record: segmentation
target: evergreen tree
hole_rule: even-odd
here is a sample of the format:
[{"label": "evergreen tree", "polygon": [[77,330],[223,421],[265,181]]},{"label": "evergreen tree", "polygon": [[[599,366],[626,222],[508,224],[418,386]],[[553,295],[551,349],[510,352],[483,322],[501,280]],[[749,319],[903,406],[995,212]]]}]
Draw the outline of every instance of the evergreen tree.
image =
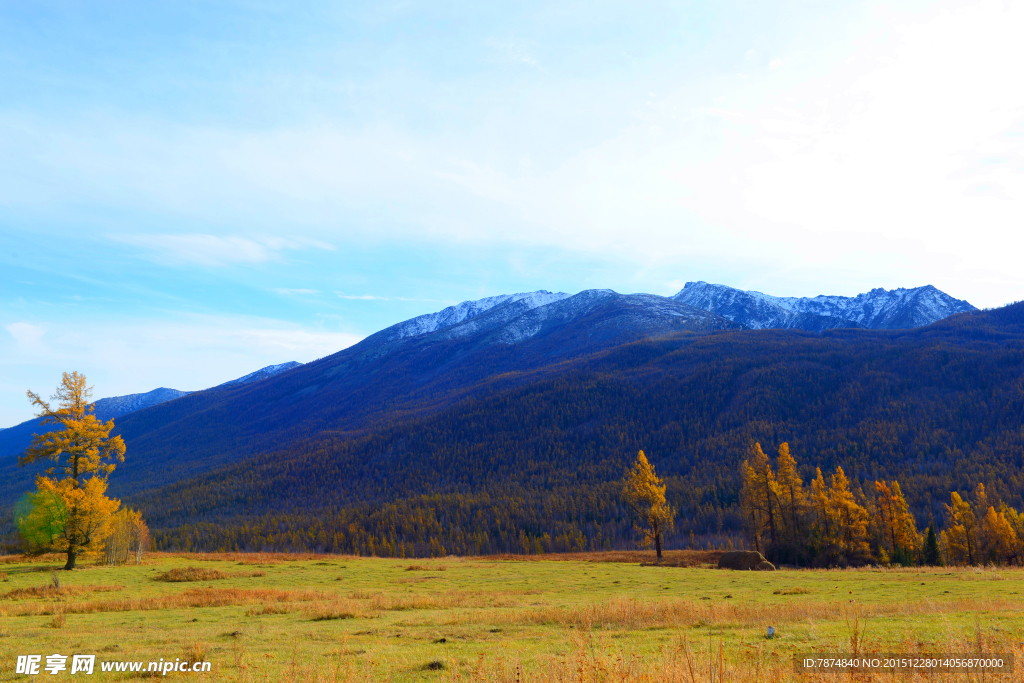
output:
[{"label": "evergreen tree", "polygon": [[937,535],[934,527],[934,523],[930,523],[927,530],[924,544],[922,561],[925,565],[932,566],[940,566],[943,564],[941,555],[939,551],[939,547]]}]

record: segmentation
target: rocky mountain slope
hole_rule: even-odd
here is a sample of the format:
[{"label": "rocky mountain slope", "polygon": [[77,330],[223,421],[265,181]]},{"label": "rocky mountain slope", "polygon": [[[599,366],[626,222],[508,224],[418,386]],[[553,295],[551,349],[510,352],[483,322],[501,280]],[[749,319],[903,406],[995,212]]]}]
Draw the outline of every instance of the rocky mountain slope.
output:
[{"label": "rocky mountain slope", "polygon": [[703,282],[689,282],[673,299],[722,316],[751,329],[779,328],[815,331],[845,327],[857,327],[871,329],[909,329],[934,323],[956,313],[978,310],[969,303],[952,297],[930,285],[909,289],[888,290],[877,288],[853,297],[832,296],[800,297],[779,297]]}]

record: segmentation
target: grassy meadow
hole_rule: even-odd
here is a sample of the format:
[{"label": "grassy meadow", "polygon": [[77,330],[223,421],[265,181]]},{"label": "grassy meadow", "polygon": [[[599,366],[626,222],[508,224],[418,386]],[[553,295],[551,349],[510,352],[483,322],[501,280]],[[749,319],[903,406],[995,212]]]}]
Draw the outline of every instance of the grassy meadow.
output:
[{"label": "grassy meadow", "polygon": [[[38,679],[14,674],[18,654],[96,654],[98,664],[92,677],[42,674],[42,680],[136,680],[153,674],[101,673],[101,661],[210,660],[210,674],[168,673],[168,677],[229,681],[721,681],[849,680],[847,676],[795,677],[791,655],[805,652],[864,653],[1013,652],[1024,671],[1024,570],[1001,568],[864,569],[737,572],[712,569],[713,553],[668,552],[669,563],[688,566],[649,566],[652,556],[640,552],[504,558],[387,559],[307,555],[235,554],[149,554],[141,566],[92,566],[61,573],[59,559],[0,558],[0,681]],[[912,680],[901,676],[877,675],[874,680]],[[941,680],[984,680],[962,674]],[[1024,680],[1019,670],[1004,680]],[[776,628],[775,638],[765,637],[769,625]]]}]

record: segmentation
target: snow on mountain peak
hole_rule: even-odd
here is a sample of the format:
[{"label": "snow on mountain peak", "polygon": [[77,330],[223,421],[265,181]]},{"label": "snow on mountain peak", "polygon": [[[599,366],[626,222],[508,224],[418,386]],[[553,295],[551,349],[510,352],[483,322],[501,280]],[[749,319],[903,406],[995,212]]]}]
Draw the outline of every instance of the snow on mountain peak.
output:
[{"label": "snow on mountain peak", "polygon": [[218,388],[249,383],[270,377],[303,364],[296,361],[290,361],[284,363],[267,366],[258,370],[233,380],[225,382],[212,388]]},{"label": "snow on mountain peak", "polygon": [[896,329],[917,327],[933,323],[955,313],[977,309],[965,301],[956,299],[930,285],[914,288],[900,288],[892,290],[877,288],[853,297],[822,295],[811,297],[779,297],[702,282],[688,282],[681,291],[671,298],[720,314],[754,329],[773,327],[806,329],[816,331],[838,327],[862,327],[874,329]]},{"label": "snow on mountain peak", "polygon": [[462,302],[433,313],[425,314],[397,324],[378,333],[384,338],[380,341],[392,341],[434,332],[470,320],[504,304],[517,303],[525,310],[531,309],[546,305],[571,296],[564,293],[553,293],[545,290],[540,291],[500,295]]}]

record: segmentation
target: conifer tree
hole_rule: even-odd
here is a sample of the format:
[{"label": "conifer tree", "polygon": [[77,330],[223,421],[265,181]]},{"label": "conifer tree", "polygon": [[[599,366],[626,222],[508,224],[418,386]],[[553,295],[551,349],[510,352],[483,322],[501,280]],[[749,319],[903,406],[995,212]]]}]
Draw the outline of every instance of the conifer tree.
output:
[{"label": "conifer tree", "polygon": [[812,482],[811,504],[814,520],[813,525],[815,534],[821,545],[827,545],[833,537],[834,521],[831,516],[831,508],[829,504],[828,491],[820,466],[816,471],[816,477]]},{"label": "conifer tree", "polygon": [[755,521],[755,539],[765,530],[768,532],[770,545],[774,546],[777,541],[777,531],[779,523],[779,492],[777,483],[768,458],[758,443],[754,443],[748,451],[748,458],[743,462],[744,490],[743,498],[750,511],[748,516]]},{"label": "conifer tree", "polygon": [[970,503],[962,499],[955,490],[951,495],[951,503],[944,506],[949,519],[949,527],[941,533],[943,542],[947,549],[951,562],[973,565],[977,562],[977,521]]},{"label": "conifer tree", "polygon": [[930,566],[940,566],[942,562],[937,535],[934,527],[934,523],[930,523],[927,530],[923,550],[923,564]]},{"label": "conifer tree", "polygon": [[[63,476],[59,479],[41,475],[37,479],[38,494],[33,500],[48,509],[36,512],[35,517],[48,515],[60,525],[60,532],[54,541],[54,549],[67,554],[66,570],[74,569],[78,554],[87,550],[103,538],[105,525],[120,502],[105,498],[106,478],[115,468],[115,462],[124,462],[125,444],[120,436],[109,436],[115,423],[98,421],[89,400],[92,391],[82,374],[64,372],[61,383],[49,401],[56,402],[56,408],[31,391],[26,392],[29,398],[41,411],[37,414],[45,425],[56,425],[60,427],[42,435],[34,435],[33,443],[19,459],[19,466],[49,459],[56,464],[45,472],[52,476],[58,469]],[[54,503],[55,497],[60,499],[63,509]]]},{"label": "conifer tree", "polygon": [[982,525],[986,541],[986,557],[989,561],[1000,564],[1010,561],[1016,554],[1016,548],[1018,544],[1018,537],[1003,512],[997,512],[993,506],[989,506]]},{"label": "conifer tree", "polygon": [[875,507],[875,525],[881,534],[883,543],[887,544],[890,555],[894,560],[901,559],[906,565],[919,542],[915,520],[910,512],[898,482],[894,480],[889,483],[882,481],[875,481],[876,496]]},{"label": "conifer tree", "polygon": [[867,539],[867,529],[868,517],[866,509],[858,504],[849,486],[849,481],[841,467],[837,466],[836,471],[831,478],[831,484],[828,494],[828,504],[831,508],[833,517],[838,523],[837,535],[847,560],[856,563],[864,561],[870,557]]},{"label": "conifer tree", "polygon": [[627,504],[638,517],[637,529],[643,536],[642,546],[649,547],[652,543],[655,547],[658,561],[662,560],[662,535],[673,528],[675,511],[666,501],[665,494],[666,486],[656,475],[653,467],[641,449],[633,466],[627,473],[623,481],[623,496]]},{"label": "conifer tree", "polygon": [[1008,563],[1013,563],[1020,564],[1024,559],[1024,514],[1019,513],[1004,502],[1000,504],[1000,512],[1006,520],[1016,539],[1012,551],[1007,559]]},{"label": "conifer tree", "polygon": [[795,551],[801,545],[804,531],[802,521],[807,503],[802,481],[796,470],[796,462],[790,451],[789,444],[784,442],[779,446],[777,464],[777,486],[781,515],[790,546]]}]

